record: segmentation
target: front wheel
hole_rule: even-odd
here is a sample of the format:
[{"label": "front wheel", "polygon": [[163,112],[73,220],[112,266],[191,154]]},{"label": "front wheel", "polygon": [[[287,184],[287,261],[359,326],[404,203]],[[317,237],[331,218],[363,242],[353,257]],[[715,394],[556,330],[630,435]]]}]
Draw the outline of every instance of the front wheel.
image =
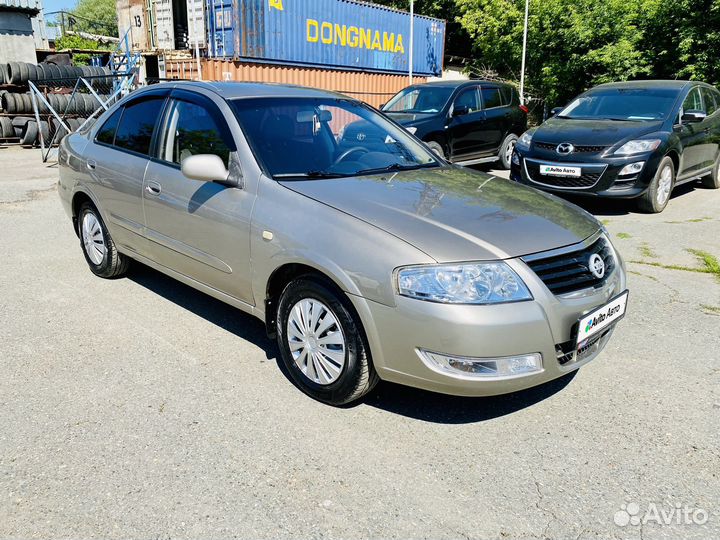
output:
[{"label": "front wheel", "polygon": [[100,214],[92,203],[86,202],[81,206],[78,216],[77,224],[82,250],[88,265],[95,275],[105,278],[116,278],[126,273],[129,265],[129,259],[118,252],[114,243],[102,220]]},{"label": "front wheel", "polygon": [[445,152],[441,144],[436,141],[430,141],[426,143],[427,145],[435,154],[443,159],[447,159],[446,153]]},{"label": "front wheel", "polygon": [[641,210],[648,213],[660,213],[666,208],[675,183],[675,168],[671,157],[665,157],[661,162],[652,181],[650,183],[648,190],[642,195],[638,201],[638,205]]},{"label": "front wheel", "polygon": [[332,405],[339,406],[355,401],[369,392],[379,380],[371,362],[359,320],[340,298],[341,292],[312,277],[304,277],[291,282],[283,292],[278,306],[277,327],[277,339],[282,361],[296,385],[304,392],[315,399]]},{"label": "front wheel", "polygon": [[511,162],[512,158],[518,138],[515,134],[509,134],[505,139],[501,147],[499,154],[499,161],[502,169],[507,170],[511,169]]},{"label": "front wheel", "polygon": [[702,183],[704,187],[711,189],[720,189],[720,156],[719,156],[714,166],[712,173],[702,178]]}]

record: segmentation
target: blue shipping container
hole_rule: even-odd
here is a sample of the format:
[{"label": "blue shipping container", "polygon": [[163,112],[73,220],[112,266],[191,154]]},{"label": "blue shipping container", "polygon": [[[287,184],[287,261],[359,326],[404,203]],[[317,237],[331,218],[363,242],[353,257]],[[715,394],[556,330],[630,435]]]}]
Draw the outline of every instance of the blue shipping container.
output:
[{"label": "blue shipping container", "polygon": [[[409,71],[410,45],[410,14],[381,6],[348,0],[207,0],[208,50],[209,57],[259,60],[268,62],[405,73]],[[441,74],[444,51],[445,21],[416,15],[414,21],[413,72],[419,75],[437,75]]]}]

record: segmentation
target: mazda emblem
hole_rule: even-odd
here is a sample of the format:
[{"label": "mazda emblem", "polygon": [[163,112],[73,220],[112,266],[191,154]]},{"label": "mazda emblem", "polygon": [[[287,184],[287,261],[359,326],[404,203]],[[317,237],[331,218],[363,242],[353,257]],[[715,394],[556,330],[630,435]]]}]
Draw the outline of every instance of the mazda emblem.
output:
[{"label": "mazda emblem", "polygon": [[606,267],[605,263],[600,255],[596,254],[592,254],[589,259],[588,264],[589,271],[598,279],[602,279],[604,276],[606,271]]},{"label": "mazda emblem", "polygon": [[575,148],[572,144],[568,143],[562,143],[557,146],[556,151],[557,153],[562,155],[566,155],[570,154],[574,152]]}]

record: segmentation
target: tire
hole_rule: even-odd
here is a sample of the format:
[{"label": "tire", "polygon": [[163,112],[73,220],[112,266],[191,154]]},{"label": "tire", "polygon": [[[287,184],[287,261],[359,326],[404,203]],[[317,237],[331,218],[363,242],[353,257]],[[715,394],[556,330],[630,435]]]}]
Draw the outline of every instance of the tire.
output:
[{"label": "tire", "polygon": [[9,82],[8,78],[7,69],[7,64],[0,64],[0,84],[5,84]]},{"label": "tire", "polygon": [[29,120],[23,127],[20,134],[21,142],[20,140],[21,145],[30,146],[34,145],[38,137],[38,126],[35,120]]},{"label": "tire", "polygon": [[436,141],[430,141],[426,142],[426,144],[435,154],[444,159],[447,159],[446,154],[444,149],[440,143]]},{"label": "tire", "polygon": [[15,113],[15,99],[14,94],[10,93],[5,93],[2,97],[2,102],[1,106],[4,111],[10,114]]},{"label": "tire", "polygon": [[21,84],[26,84],[28,81],[29,73],[29,69],[28,64],[23,62],[24,63],[19,63],[20,79]]},{"label": "tire", "polygon": [[705,188],[712,189],[720,189],[720,156],[719,156],[714,166],[712,173],[706,176],[701,179],[702,184]]},{"label": "tire", "polygon": [[[117,278],[126,273],[129,266],[129,258],[119,253],[99,213],[93,204],[86,202],[81,205],[77,220],[78,234],[80,240],[81,248],[90,269],[97,276],[108,279]],[[95,248],[91,246],[100,246]]]},{"label": "tire", "polygon": [[[277,322],[277,340],[282,361],[295,384],[305,393],[316,400],[335,406],[341,406],[357,400],[369,392],[377,383],[379,379],[372,364],[360,322],[341,291],[312,275],[296,279],[286,286],[279,300]],[[305,326],[299,313],[302,306],[311,306],[310,313],[316,309],[321,310],[315,329],[324,323],[330,325],[319,333],[305,330],[304,334],[308,340],[304,348],[300,340]],[[323,344],[319,341],[334,336],[330,343]]]},{"label": "tire", "polygon": [[0,117],[0,137],[9,138],[14,136],[14,129],[10,118],[6,117]]},{"label": "tire", "polygon": [[23,111],[21,112],[28,113],[33,113],[34,109],[31,95],[29,93],[21,94],[23,103],[22,108],[23,106]]},{"label": "tire", "polygon": [[17,62],[9,62],[7,65],[8,78],[8,82],[14,85],[18,85],[21,84],[21,73],[20,64]]},{"label": "tire", "polygon": [[[645,193],[638,199],[638,206],[643,212],[650,213],[660,213],[666,208],[675,185],[675,169],[674,164],[671,158],[666,156],[660,163],[654,177]],[[669,185],[667,184],[669,175]]]},{"label": "tire", "polygon": [[511,134],[506,137],[501,146],[500,151],[498,155],[500,164],[502,169],[507,170],[511,169],[511,161],[515,146],[517,142],[518,138],[515,134]]}]

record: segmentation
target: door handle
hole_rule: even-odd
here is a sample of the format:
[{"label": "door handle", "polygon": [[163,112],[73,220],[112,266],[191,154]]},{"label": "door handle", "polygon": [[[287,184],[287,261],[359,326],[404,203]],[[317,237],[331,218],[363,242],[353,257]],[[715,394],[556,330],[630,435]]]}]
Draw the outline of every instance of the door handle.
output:
[{"label": "door handle", "polygon": [[148,183],[145,189],[147,193],[148,193],[155,196],[159,195],[161,192],[161,187],[159,183],[155,182],[148,182]]},{"label": "door handle", "polygon": [[87,160],[86,163],[86,167],[90,170],[95,170],[97,165],[95,161],[93,160]]}]

